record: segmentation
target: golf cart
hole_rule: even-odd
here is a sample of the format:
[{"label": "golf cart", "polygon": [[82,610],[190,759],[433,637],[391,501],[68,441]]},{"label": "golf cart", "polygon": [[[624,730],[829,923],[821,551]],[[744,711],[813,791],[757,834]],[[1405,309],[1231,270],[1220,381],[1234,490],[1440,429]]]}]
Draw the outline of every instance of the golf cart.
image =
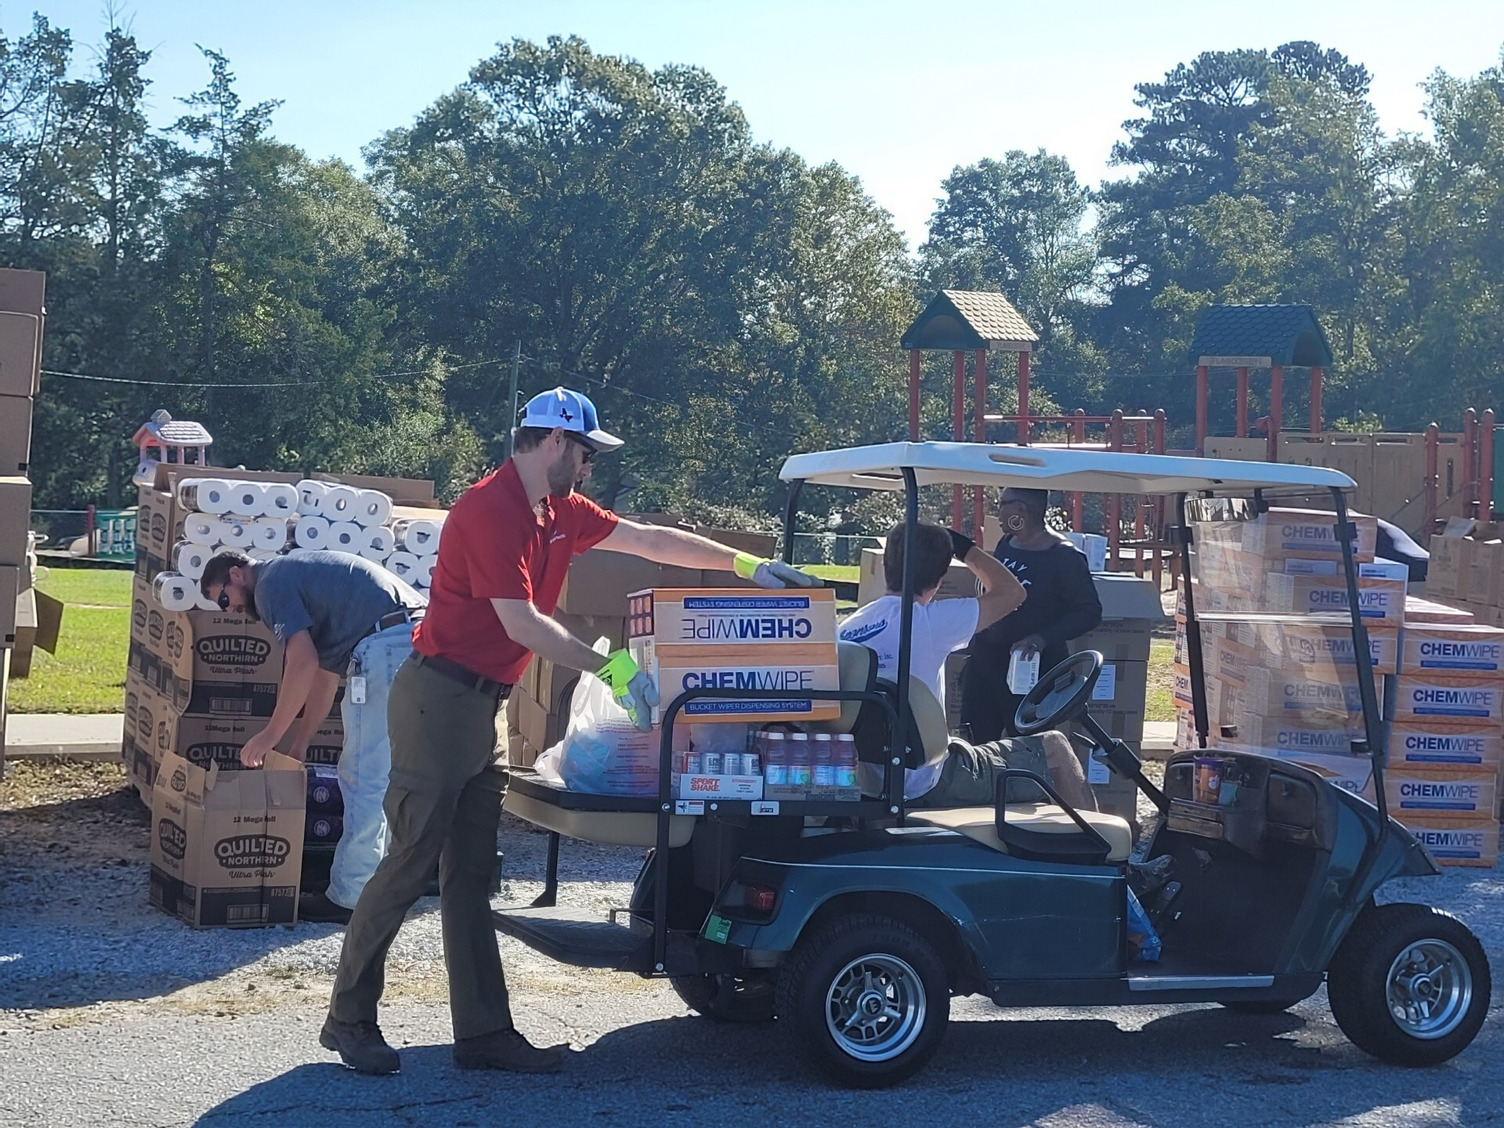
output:
[{"label": "golf cart", "polygon": [[[1046,674],[1018,707],[1017,728],[1028,734],[1074,722],[1095,758],[1133,782],[1157,811],[1137,847],[1125,819],[1071,807],[1038,775],[1005,771],[993,807],[909,810],[903,800],[903,770],[937,762],[952,740],[935,696],[909,673],[914,577],[905,569],[898,678],[881,682],[871,650],[840,644],[840,688],[812,696],[840,701],[840,718],[822,726],[855,735],[861,759],[882,769],[881,791],[850,802],[709,801],[689,809],[670,795],[672,728],[694,699],[774,697],[749,690],[695,689],[676,696],[663,711],[658,798],[580,795],[516,770],[505,808],[551,833],[545,891],[532,906],[496,912],[497,928],[560,962],[667,978],[691,1009],[714,1021],[783,1023],[795,1050],[840,1083],[871,1088],[899,1082],[923,1066],[944,1038],[952,995],[985,994],[1001,1007],[1217,1002],[1237,1010],[1278,1012],[1313,994],[1325,980],[1337,1024],[1364,1051],[1392,1063],[1429,1064],[1448,1060],[1472,1042],[1490,1006],[1490,969],[1479,941],[1454,917],[1418,904],[1376,904],[1373,892],[1389,878],[1437,874],[1433,856],[1385,810],[1385,731],[1359,592],[1354,529],[1343,500],[1353,481],[1333,469],[1164,456],[958,443],[898,443],[791,456],[780,473],[791,485],[783,544],[787,558],[801,488],[816,486],[903,491],[907,508],[906,552],[912,555],[921,486],[959,484],[1174,496],[1195,733],[1168,759],[1161,787],[1147,779],[1132,749],[1105,733],[1087,707],[1103,656],[1079,652]],[[1350,639],[1343,753],[1370,773],[1372,802],[1305,765],[1253,747],[1220,728],[1208,691],[1206,644],[1234,629],[1268,637],[1311,630]],[[1331,571],[1348,594],[1341,613],[1295,616],[1265,606],[1254,582],[1241,604],[1208,576],[1215,545],[1286,498],[1315,496],[1330,504]],[[560,836],[649,849],[629,905],[600,921],[556,905]],[[1143,932],[1140,909],[1162,947],[1157,963],[1135,959]],[[1208,796],[1205,774],[1214,767],[1226,786]]]}]

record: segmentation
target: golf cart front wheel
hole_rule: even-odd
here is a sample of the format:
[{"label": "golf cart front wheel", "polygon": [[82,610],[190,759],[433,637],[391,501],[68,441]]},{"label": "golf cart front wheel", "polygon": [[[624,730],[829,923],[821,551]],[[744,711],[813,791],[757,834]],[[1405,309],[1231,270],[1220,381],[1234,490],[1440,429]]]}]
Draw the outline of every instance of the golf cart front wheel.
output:
[{"label": "golf cart front wheel", "polygon": [[939,1049],[949,1018],[949,987],[942,957],[930,940],[905,923],[873,914],[855,914],[833,920],[801,938],[779,979],[777,1002],[778,1021],[788,1024],[797,1051],[838,1082],[860,1088],[881,1088],[900,1082],[919,1070]]},{"label": "golf cart front wheel", "polygon": [[1404,1065],[1432,1065],[1447,1061],[1468,1046],[1480,1029],[1490,1004],[1491,974],[1486,955],[1474,934],[1452,915],[1423,905],[1399,903],[1365,908],[1340,947],[1328,972],[1328,996],[1333,1015],[1345,1035],[1360,1049],[1384,1061]]},{"label": "golf cart front wheel", "polygon": [[772,971],[762,971],[743,976],[724,974],[701,974],[671,977],[670,982],[674,990],[689,1008],[704,1017],[715,1021],[734,1024],[745,1024],[769,1021],[774,1017],[775,982]]}]

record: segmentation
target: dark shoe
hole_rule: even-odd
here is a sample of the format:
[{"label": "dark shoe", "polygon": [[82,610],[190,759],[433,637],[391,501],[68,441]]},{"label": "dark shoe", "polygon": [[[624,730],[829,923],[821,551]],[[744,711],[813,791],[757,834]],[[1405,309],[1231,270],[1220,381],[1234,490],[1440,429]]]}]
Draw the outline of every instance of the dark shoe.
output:
[{"label": "dark shoe", "polygon": [[400,1056],[385,1041],[377,1024],[373,1022],[345,1023],[328,1016],[320,1032],[319,1041],[324,1048],[337,1052],[346,1066],[358,1072],[376,1075],[394,1074],[400,1070]]},{"label": "dark shoe", "polygon": [[529,1073],[555,1073],[562,1067],[566,1046],[560,1045],[544,1048],[532,1046],[515,1028],[473,1038],[459,1040],[454,1044],[453,1057],[456,1066],[461,1069],[493,1069]]},{"label": "dark shoe", "polygon": [[300,896],[298,910],[299,918],[308,922],[348,924],[353,911],[333,902],[323,893]]}]

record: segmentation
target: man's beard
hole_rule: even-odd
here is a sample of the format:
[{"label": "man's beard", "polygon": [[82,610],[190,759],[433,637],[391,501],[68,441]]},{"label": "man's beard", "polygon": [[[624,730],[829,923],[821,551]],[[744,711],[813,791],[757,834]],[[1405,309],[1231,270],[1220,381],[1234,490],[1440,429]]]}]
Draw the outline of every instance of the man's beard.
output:
[{"label": "man's beard", "polygon": [[572,468],[572,459],[566,455],[561,457],[548,468],[547,481],[550,496],[561,499],[566,499],[571,496],[579,480]]}]

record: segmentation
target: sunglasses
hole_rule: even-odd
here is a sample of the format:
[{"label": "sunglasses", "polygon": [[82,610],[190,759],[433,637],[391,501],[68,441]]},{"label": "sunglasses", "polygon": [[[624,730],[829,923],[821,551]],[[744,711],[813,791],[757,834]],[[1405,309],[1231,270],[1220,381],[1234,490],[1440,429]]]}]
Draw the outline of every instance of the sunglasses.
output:
[{"label": "sunglasses", "polygon": [[582,459],[583,464],[588,465],[592,463],[598,451],[584,439],[567,430],[563,435],[570,442],[581,447],[585,452]]},{"label": "sunglasses", "polygon": [[230,607],[230,598],[227,589],[222,588],[216,600],[218,606],[221,611],[228,611]]}]

